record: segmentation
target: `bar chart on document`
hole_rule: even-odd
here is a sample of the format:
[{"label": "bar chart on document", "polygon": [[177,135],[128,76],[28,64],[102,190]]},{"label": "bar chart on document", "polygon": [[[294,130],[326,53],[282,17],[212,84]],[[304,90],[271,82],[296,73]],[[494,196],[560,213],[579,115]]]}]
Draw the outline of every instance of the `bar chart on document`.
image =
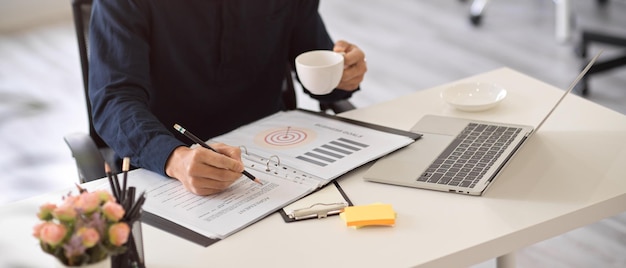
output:
[{"label": "bar chart on document", "polygon": [[[370,145],[348,138],[341,137],[334,139],[324,139],[329,141],[313,148],[307,148],[295,158],[321,167],[323,167],[341,160],[351,154],[368,147]],[[317,132],[311,129],[288,126],[280,128],[267,130],[262,132],[255,137],[255,144],[273,150],[285,150],[291,148],[302,148],[313,141],[317,139]]]},{"label": "bar chart on document", "polygon": [[409,144],[415,140],[405,136],[394,134],[342,121],[332,117],[321,116],[313,113],[296,110],[275,114],[234,130],[224,135],[213,138],[212,141],[225,143],[235,146],[241,146],[243,159],[249,161],[248,165],[252,168],[260,171],[273,173],[278,176],[296,180],[311,178],[318,179],[322,185],[350,170],[378,157]]}]

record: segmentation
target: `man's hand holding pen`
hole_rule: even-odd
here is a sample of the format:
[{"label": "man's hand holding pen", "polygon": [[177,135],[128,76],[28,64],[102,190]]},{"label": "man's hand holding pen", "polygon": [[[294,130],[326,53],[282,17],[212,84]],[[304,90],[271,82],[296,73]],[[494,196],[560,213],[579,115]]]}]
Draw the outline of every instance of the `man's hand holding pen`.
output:
[{"label": "man's hand holding pen", "polygon": [[241,160],[241,150],[237,147],[230,146],[223,144],[212,144],[211,146],[215,151],[199,146],[192,148],[182,146],[175,149],[168,159],[166,166],[166,172],[168,176],[178,179],[188,191],[198,195],[208,195],[220,192],[226,189],[235,181],[241,177],[244,170],[244,166]]}]

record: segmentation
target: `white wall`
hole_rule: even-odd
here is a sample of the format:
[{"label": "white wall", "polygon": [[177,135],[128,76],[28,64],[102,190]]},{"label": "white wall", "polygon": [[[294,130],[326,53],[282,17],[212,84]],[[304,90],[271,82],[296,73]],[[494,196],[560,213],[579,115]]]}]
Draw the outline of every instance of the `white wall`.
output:
[{"label": "white wall", "polygon": [[51,23],[62,20],[71,20],[71,0],[0,0],[0,32],[8,32],[39,25]]}]

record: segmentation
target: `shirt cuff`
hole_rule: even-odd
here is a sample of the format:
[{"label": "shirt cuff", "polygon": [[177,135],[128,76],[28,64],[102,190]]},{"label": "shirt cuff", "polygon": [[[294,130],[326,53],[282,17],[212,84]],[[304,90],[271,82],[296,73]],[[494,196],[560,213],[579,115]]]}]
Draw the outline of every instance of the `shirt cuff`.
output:
[{"label": "shirt cuff", "polygon": [[162,135],[151,139],[141,154],[143,159],[141,166],[145,168],[158,173],[166,177],[170,177],[165,173],[165,167],[168,159],[172,153],[177,147],[181,146],[185,146],[187,145],[172,136],[166,135]]},{"label": "shirt cuff", "polygon": [[305,92],[313,98],[317,100],[321,103],[330,103],[341,100],[349,99],[352,95],[355,92],[359,91],[360,87],[353,91],[350,91],[338,89],[334,89],[331,93],[324,95],[318,95],[312,94],[305,88],[304,87]]}]

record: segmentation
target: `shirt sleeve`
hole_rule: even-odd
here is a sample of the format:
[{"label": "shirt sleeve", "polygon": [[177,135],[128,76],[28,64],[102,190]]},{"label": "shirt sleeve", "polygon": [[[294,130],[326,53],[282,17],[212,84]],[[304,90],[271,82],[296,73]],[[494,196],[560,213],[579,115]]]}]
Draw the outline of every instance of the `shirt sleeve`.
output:
[{"label": "shirt sleeve", "polygon": [[89,41],[89,96],[92,107],[94,127],[106,143],[121,157],[130,157],[132,164],[165,175],[165,164],[169,156],[176,147],[184,145],[150,112],[149,104],[151,95],[149,56],[150,47],[148,39],[149,31],[149,14],[146,7],[142,7],[140,1],[115,0],[97,0],[93,2]]}]

